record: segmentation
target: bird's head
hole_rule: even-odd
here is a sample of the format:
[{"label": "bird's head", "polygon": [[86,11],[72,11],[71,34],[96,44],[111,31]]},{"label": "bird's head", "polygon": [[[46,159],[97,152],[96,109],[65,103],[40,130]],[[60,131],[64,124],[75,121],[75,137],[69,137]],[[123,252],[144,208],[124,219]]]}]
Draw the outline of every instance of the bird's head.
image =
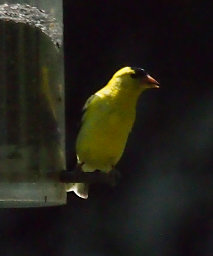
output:
[{"label": "bird's head", "polygon": [[125,67],[119,70],[113,75],[112,80],[117,80],[120,84],[120,86],[125,87],[131,88],[131,89],[135,88],[136,89],[142,90],[150,88],[159,88],[159,83],[147,73],[144,69],[140,68],[132,67]]}]

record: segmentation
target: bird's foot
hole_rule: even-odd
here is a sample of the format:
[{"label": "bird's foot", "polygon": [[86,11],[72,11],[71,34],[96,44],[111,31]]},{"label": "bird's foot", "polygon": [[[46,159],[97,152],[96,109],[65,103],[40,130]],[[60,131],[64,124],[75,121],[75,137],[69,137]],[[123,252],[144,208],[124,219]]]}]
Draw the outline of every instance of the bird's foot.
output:
[{"label": "bird's foot", "polygon": [[65,183],[86,183],[90,184],[95,183],[104,183],[108,184],[112,186],[116,186],[118,183],[120,179],[121,175],[119,171],[113,167],[111,171],[108,173],[103,172],[99,170],[97,170],[93,172],[83,172],[82,169],[82,165],[85,163],[80,164],[76,165],[75,169],[71,171],[62,171],[60,176],[60,180]]},{"label": "bird's foot", "polygon": [[74,175],[75,174],[79,174],[83,173],[82,168],[82,167],[84,164],[84,162],[81,163],[79,164],[80,163],[76,164],[76,165],[74,169],[73,170]]}]

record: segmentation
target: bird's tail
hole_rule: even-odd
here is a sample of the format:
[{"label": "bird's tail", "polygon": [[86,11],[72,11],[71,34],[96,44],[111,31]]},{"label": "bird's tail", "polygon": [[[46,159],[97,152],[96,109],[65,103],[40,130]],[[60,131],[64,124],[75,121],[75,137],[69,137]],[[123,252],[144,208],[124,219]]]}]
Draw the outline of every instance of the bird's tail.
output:
[{"label": "bird's tail", "polygon": [[88,195],[89,185],[84,183],[70,183],[72,184],[67,184],[66,187],[66,191],[68,192],[72,191],[78,196],[84,199],[87,199],[88,197]]}]

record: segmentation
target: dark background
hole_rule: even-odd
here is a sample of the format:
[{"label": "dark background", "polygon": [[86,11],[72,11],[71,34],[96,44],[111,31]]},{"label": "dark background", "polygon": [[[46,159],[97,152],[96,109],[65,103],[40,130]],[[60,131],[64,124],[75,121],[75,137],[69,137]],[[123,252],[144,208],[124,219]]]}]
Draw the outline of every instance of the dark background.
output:
[{"label": "dark background", "polygon": [[39,209],[1,209],[0,253],[5,256],[10,255],[32,256],[36,255],[89,256],[118,256],[191,255],[213,255],[213,209],[212,205],[213,189],[212,159],[213,147],[213,117],[212,54],[209,50],[212,46],[211,34],[212,24],[210,20],[210,1],[114,1],[72,1],[64,0],[66,85],[67,113],[67,157],[68,167],[71,166],[78,123],[80,119],[82,105],[88,97],[106,83],[115,71],[124,66],[138,66],[147,69],[161,84],[160,90],[150,90],[143,94],[138,105],[137,120],[122,159],[118,165],[122,175],[119,185],[115,188],[96,184],[91,188],[88,200],[83,200],[70,193],[67,206]]}]

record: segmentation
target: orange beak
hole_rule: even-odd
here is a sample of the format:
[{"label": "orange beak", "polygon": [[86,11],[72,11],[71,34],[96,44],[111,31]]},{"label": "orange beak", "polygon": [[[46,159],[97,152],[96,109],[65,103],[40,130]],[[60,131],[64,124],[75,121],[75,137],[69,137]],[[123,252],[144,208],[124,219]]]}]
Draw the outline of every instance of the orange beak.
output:
[{"label": "orange beak", "polygon": [[149,84],[151,88],[159,88],[159,84],[160,85],[154,78],[149,75],[148,75],[144,78],[143,79],[143,83]]}]

